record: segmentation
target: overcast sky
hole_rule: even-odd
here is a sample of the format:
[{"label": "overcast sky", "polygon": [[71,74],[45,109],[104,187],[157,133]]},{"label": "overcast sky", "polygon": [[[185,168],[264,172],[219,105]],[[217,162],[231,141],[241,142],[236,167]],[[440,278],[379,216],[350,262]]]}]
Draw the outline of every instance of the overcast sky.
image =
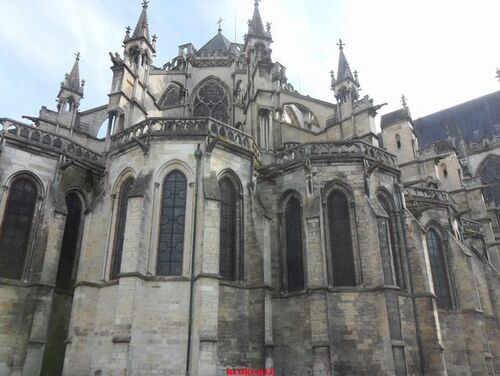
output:
[{"label": "overcast sky", "polygon": [[[495,77],[496,67],[500,67],[500,0],[376,0],[263,0],[260,5],[263,21],[272,23],[273,59],[286,66],[289,80],[301,93],[332,102],[329,71],[337,69],[338,49],[337,42],[340,37],[346,44],[344,49],[351,68],[358,71],[363,95],[369,95],[378,103],[389,103],[381,110],[382,114],[398,108],[401,95],[405,93],[414,119],[500,89],[500,83]],[[21,119],[21,115],[36,115],[42,104],[53,109],[60,83],[73,64],[75,51],[82,52],[80,76],[86,80],[85,95],[80,111],[106,103],[112,76],[108,52],[122,52],[121,44],[126,25],[135,26],[141,7],[140,0],[0,0],[0,116]],[[247,28],[246,22],[253,14],[253,0],[151,0],[149,7],[150,32],[158,34],[156,66],[161,66],[176,55],[178,45],[192,42],[198,49],[217,32],[216,20],[224,17],[223,33],[229,40],[240,42]]]}]

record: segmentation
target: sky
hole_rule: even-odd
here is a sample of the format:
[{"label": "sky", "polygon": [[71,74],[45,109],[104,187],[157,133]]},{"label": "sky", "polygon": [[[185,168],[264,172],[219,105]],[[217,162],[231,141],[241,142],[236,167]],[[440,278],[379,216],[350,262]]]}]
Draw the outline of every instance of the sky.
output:
[{"label": "sky", "polygon": [[[358,70],[363,95],[369,95],[376,104],[388,103],[379,112],[383,114],[399,108],[401,95],[405,94],[414,119],[500,89],[500,83],[496,77],[496,68],[500,66],[500,1],[494,0],[261,0],[260,8],[263,21],[272,23],[273,59],[286,66],[288,79],[302,94],[333,102],[333,93],[330,89],[330,70],[337,70],[339,37],[346,44],[344,50],[352,70]],[[80,106],[82,110],[106,104],[112,76],[108,52],[123,52],[122,44],[126,25],[134,28],[141,10],[141,0],[0,0],[0,116],[21,120],[22,115],[36,116],[42,104],[54,110],[56,104],[55,99],[64,76],[72,68],[75,52],[81,52],[80,77],[86,80],[85,97]],[[223,33],[228,39],[241,43],[247,28],[246,21],[252,17],[254,0],[151,0],[148,9],[150,32],[158,36],[157,53],[153,64],[160,67],[177,55],[177,45],[192,42],[198,49],[215,35],[218,27],[215,22],[221,17],[225,19],[222,25]]]}]

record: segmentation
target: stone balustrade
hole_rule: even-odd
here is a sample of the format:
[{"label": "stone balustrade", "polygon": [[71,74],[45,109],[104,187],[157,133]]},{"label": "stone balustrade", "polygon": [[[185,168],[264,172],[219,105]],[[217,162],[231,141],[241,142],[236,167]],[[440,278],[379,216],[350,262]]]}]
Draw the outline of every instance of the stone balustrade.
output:
[{"label": "stone balustrade", "polygon": [[7,139],[18,140],[28,144],[37,146],[57,152],[63,153],[71,158],[97,164],[105,164],[102,155],[82,146],[63,136],[57,135],[51,132],[44,130],[9,119],[0,118],[0,134]]},{"label": "stone balustrade", "polygon": [[133,142],[135,138],[139,139],[153,136],[190,137],[203,136],[209,139],[218,138],[230,144],[244,148],[252,152],[256,158],[260,158],[260,151],[252,137],[244,132],[211,118],[149,118],[111,137],[111,150],[118,150]]},{"label": "stone balustrade", "polygon": [[396,156],[384,150],[357,139],[356,141],[336,142],[314,142],[301,144],[297,146],[291,147],[281,152],[276,154],[276,164],[284,164],[296,160],[322,158],[328,157],[339,158],[349,158],[354,157],[365,158],[374,161],[378,161],[390,167],[397,168],[397,161]]}]

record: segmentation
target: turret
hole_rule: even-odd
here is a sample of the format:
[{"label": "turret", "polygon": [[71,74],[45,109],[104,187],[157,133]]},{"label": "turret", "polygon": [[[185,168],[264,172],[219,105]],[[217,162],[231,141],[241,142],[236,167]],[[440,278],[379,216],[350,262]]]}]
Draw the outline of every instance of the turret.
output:
[{"label": "turret", "polygon": [[59,113],[69,112],[73,113],[77,111],[81,100],[83,97],[83,91],[85,82],[84,80],[80,81],[79,70],[80,53],[76,53],[75,56],[76,56],[74,64],[69,74],[65,74],[65,79],[61,84],[57,99],[58,104],[57,107]]},{"label": "turret", "polygon": [[353,112],[353,104],[358,100],[360,87],[357,72],[353,75],[344,53],[343,48],[345,44],[339,38],[339,57],[337,73],[336,79],[332,70],[331,75],[331,87],[337,100],[339,119],[344,119],[350,117]]}]

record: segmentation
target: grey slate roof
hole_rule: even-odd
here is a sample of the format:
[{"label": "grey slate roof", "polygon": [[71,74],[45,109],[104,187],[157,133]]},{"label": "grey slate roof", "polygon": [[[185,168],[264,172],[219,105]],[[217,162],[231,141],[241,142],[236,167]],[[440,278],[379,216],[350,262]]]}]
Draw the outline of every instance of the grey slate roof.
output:
[{"label": "grey slate roof", "polygon": [[202,52],[206,52],[211,53],[215,51],[220,51],[223,53],[227,53],[230,47],[231,43],[223,34],[219,31],[215,36],[196,52],[201,56]]},{"label": "grey slate roof", "polygon": [[381,116],[381,128],[384,129],[390,126],[403,121],[410,121],[411,123],[411,116],[408,108],[407,107],[403,107],[403,108]]},{"label": "grey slate roof", "polygon": [[479,140],[486,137],[490,137],[500,133],[500,91],[492,93],[432,114],[418,119],[414,120],[414,130],[418,138],[421,147],[432,143],[438,140],[446,139],[448,136],[452,137],[457,145],[460,141],[462,137],[466,143]]}]

